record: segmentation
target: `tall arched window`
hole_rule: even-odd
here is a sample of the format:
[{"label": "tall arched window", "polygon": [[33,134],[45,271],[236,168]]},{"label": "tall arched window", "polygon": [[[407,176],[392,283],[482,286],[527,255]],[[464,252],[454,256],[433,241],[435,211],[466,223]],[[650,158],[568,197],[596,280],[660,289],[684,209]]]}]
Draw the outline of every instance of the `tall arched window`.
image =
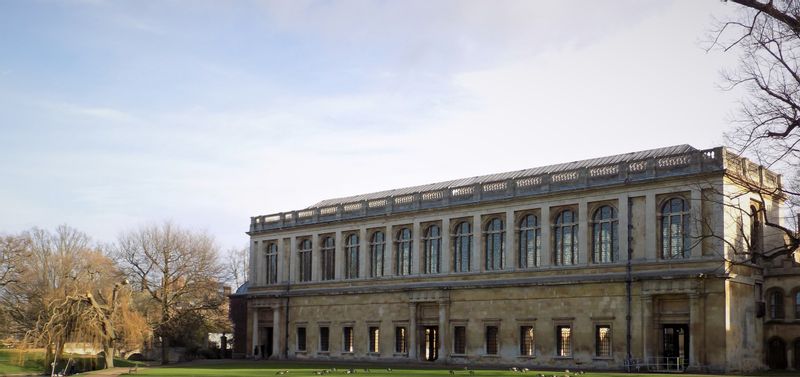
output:
[{"label": "tall arched window", "polygon": [[324,238],[322,242],[321,254],[322,260],[321,269],[322,267],[322,280],[331,280],[335,279],[335,242],[334,238],[329,236]]},{"label": "tall arched window", "polygon": [[683,198],[671,198],[664,203],[661,208],[661,236],[662,240],[661,250],[663,259],[688,258],[690,255],[690,229],[689,206]]},{"label": "tall arched window", "polygon": [[608,263],[618,261],[618,223],[616,210],[610,206],[606,205],[597,209],[594,214],[593,219],[592,246],[594,263]]},{"label": "tall arched window", "polygon": [[470,271],[472,240],[471,226],[469,222],[463,221],[456,226],[454,236],[454,249],[453,268],[454,272],[466,272]]},{"label": "tall arched window", "polygon": [[800,288],[796,288],[795,291],[794,297],[795,315],[795,319],[800,319]]},{"label": "tall arched window", "polygon": [[370,277],[380,277],[384,275],[384,264],[385,242],[385,234],[381,231],[377,231],[373,233],[370,244]]},{"label": "tall arched window", "polygon": [[768,310],[771,319],[784,319],[784,313],[783,292],[778,289],[774,289],[769,291],[767,295],[769,307]]},{"label": "tall arched window", "polygon": [[504,222],[498,218],[493,218],[487,223],[484,234],[485,238],[485,270],[501,270],[504,266]]},{"label": "tall arched window", "polygon": [[539,265],[540,246],[540,228],[538,222],[538,218],[534,215],[525,215],[519,223],[519,262],[520,268],[527,268],[534,267]]},{"label": "tall arched window", "polygon": [[345,245],[346,268],[345,275],[347,279],[351,279],[358,278],[359,274],[359,255],[360,251],[359,238],[358,234],[351,234],[346,238]]},{"label": "tall arched window", "polygon": [[429,274],[440,273],[440,261],[441,239],[441,234],[440,227],[436,225],[432,225],[427,228],[424,237],[424,273]]},{"label": "tall arched window", "polygon": [[309,239],[305,239],[300,242],[298,253],[298,260],[299,271],[298,281],[304,282],[311,281],[312,275],[312,243]]},{"label": "tall arched window", "polygon": [[397,232],[396,253],[397,257],[396,270],[397,275],[411,275],[412,249],[412,231],[408,228],[403,228]]},{"label": "tall arched window", "polygon": [[578,250],[577,233],[578,229],[577,218],[575,214],[572,210],[563,210],[557,216],[553,227],[554,235],[554,243],[555,265],[575,265],[578,261]]},{"label": "tall arched window", "polygon": [[265,278],[266,284],[273,284],[277,283],[277,264],[278,248],[277,244],[273,242],[268,244],[265,249],[266,269],[265,274],[266,274]]}]

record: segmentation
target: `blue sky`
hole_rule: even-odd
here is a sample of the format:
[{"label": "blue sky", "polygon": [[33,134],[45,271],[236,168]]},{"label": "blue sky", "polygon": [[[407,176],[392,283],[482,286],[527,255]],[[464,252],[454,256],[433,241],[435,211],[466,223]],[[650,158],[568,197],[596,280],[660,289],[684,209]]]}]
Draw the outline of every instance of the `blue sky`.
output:
[{"label": "blue sky", "polygon": [[737,103],[737,94],[720,90],[719,70],[734,65],[736,56],[702,50],[713,16],[724,17],[734,6],[718,1],[337,1],[10,1],[0,2],[0,226],[0,232],[15,232],[35,226],[51,228],[65,222],[106,243],[114,240],[120,231],[167,219],[214,234],[222,248],[245,246],[249,216],[302,208],[323,199],[684,143],[703,148],[721,145]]}]

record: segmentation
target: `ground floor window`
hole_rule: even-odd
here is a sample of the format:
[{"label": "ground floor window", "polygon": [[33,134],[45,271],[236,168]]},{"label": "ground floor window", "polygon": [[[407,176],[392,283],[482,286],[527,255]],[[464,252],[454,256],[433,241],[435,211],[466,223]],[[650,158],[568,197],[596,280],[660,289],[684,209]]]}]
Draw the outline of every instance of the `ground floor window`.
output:
[{"label": "ground floor window", "polygon": [[557,357],[571,357],[571,326],[567,325],[561,325],[556,327],[557,342],[556,353]]},{"label": "ground floor window", "polygon": [[407,353],[406,344],[407,344],[406,337],[406,327],[395,327],[395,352],[398,353],[403,353],[401,354]]},{"label": "ground floor window", "polygon": [[343,327],[343,352],[347,352],[351,353],[354,352],[354,340],[353,327]]},{"label": "ground floor window", "polygon": [[498,354],[498,326],[486,326],[486,354],[490,355],[494,355]]},{"label": "ground floor window", "polygon": [[329,327],[320,327],[320,351],[324,352],[328,352],[329,350]]},{"label": "ground floor window", "polygon": [[611,357],[611,330],[610,326],[606,325],[597,325],[595,333],[595,339],[596,357]]},{"label": "ground floor window", "polygon": [[466,326],[455,326],[454,328],[453,339],[454,345],[453,349],[453,353],[458,354],[466,354]]},{"label": "ground floor window", "polygon": [[534,356],[534,331],[532,326],[520,326],[520,355],[525,356]]},{"label": "ground floor window", "polygon": [[378,327],[369,327],[369,345],[368,352],[375,353],[379,353],[380,335],[380,331]]},{"label": "ground floor window", "polygon": [[297,350],[300,351],[306,351],[306,328],[304,327],[298,327],[297,330]]}]

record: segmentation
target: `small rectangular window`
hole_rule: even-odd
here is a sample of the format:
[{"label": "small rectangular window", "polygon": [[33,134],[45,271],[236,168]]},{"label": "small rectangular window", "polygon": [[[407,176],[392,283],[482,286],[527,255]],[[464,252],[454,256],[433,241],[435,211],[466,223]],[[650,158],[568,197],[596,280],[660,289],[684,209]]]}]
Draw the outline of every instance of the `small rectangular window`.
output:
[{"label": "small rectangular window", "polygon": [[395,327],[395,353],[407,353],[406,344],[406,327]]},{"label": "small rectangular window", "polygon": [[458,354],[466,354],[466,326],[454,326],[453,342],[454,341],[453,353]]},{"label": "small rectangular window", "polygon": [[324,352],[328,352],[329,350],[329,327],[320,327],[320,351]]},{"label": "small rectangular window", "polygon": [[525,356],[534,356],[534,331],[532,326],[520,326],[520,355]]},{"label": "small rectangular window", "polygon": [[354,352],[354,340],[353,327],[343,327],[343,352],[347,352],[350,353]]},{"label": "small rectangular window", "polygon": [[568,325],[556,326],[557,346],[556,351],[558,357],[571,357],[571,327]]},{"label": "small rectangular window", "polygon": [[306,351],[306,328],[304,327],[298,327],[297,330],[297,350],[300,351]]},{"label": "small rectangular window", "polygon": [[379,327],[369,327],[369,352],[374,353],[380,353],[379,347],[380,341],[380,331]]},{"label": "small rectangular window", "polygon": [[490,355],[494,355],[498,354],[498,326],[486,326],[486,354]]},{"label": "small rectangular window", "polygon": [[596,357],[611,357],[611,330],[610,326],[606,325],[597,325],[595,334],[596,352]]}]

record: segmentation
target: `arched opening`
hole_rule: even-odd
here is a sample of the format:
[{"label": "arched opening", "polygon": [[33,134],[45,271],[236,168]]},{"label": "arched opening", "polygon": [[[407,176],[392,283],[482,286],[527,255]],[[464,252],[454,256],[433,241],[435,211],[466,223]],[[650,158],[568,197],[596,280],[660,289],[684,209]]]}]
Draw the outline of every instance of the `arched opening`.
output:
[{"label": "arched opening", "polygon": [[771,369],[787,369],[786,344],[782,339],[777,337],[773,337],[768,341],[767,350],[767,366]]}]

